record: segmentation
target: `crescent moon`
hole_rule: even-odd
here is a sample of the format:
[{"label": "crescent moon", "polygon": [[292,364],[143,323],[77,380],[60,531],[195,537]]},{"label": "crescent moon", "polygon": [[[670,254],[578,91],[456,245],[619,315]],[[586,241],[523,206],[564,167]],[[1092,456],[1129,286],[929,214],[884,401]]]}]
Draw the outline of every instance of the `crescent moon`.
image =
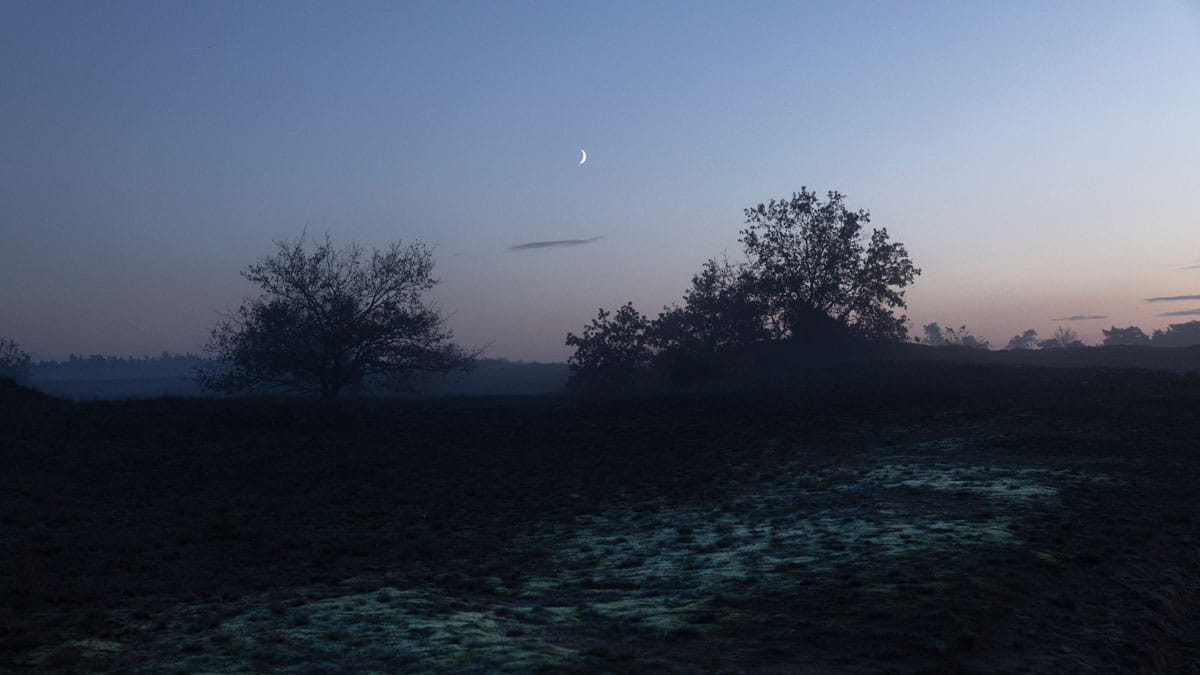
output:
[{"label": "crescent moon", "polygon": [[587,156],[586,152],[582,148],[581,150],[582,158],[578,164],[581,165],[587,161]]}]

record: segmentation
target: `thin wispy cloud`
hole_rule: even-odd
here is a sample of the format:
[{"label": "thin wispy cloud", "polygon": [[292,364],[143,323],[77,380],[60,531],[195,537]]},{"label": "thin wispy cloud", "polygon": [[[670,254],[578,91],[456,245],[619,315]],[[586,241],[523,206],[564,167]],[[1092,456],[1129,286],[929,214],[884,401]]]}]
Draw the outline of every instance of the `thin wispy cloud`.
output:
[{"label": "thin wispy cloud", "polygon": [[1104,319],[1108,318],[1107,315],[1074,315],[1070,316],[1050,319],[1053,321],[1076,321],[1091,320]]},{"label": "thin wispy cloud", "polygon": [[602,238],[600,235],[585,239],[576,239],[560,240],[538,241],[510,246],[507,250],[524,250],[557,247],[564,247],[584,245],[596,242]]},{"label": "thin wispy cloud", "polygon": [[1200,308],[1193,308],[1195,309],[1182,310],[1157,314],[1157,316],[1165,317],[1182,316],[1200,316]]},{"label": "thin wispy cloud", "polygon": [[1193,264],[1195,265],[1190,265],[1178,268],[1181,270],[1183,270],[1200,269],[1200,264]]},{"label": "thin wispy cloud", "polygon": [[1166,296],[1147,298],[1144,300],[1147,302],[1163,302],[1189,300],[1200,300],[1200,295],[1181,295],[1179,296]]}]

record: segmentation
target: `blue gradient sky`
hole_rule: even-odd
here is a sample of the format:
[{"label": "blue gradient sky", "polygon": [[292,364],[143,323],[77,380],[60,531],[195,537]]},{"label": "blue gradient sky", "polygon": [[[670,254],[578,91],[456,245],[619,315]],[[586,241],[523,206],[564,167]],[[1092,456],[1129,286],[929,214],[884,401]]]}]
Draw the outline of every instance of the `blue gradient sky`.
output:
[{"label": "blue gradient sky", "polygon": [[[923,273],[908,294],[914,334],[922,323],[962,324],[999,346],[1024,329],[1070,325],[1091,343],[1111,324],[1153,328],[1198,317],[1157,315],[1200,308],[1200,300],[1145,303],[1150,296],[1200,295],[1200,257],[1200,7],[1188,2],[468,3],[60,2],[0,2],[0,331],[42,359],[77,353],[135,354],[199,350],[215,320],[253,291],[238,271],[302,229],[372,246],[419,237],[434,246],[440,283],[434,294],[461,344],[489,346],[488,355],[541,360],[565,360],[564,337],[605,308],[631,300],[650,315],[678,298],[704,259],[727,251],[737,260],[743,208],[806,187],[838,190],[904,244]],[[588,245],[510,251],[516,243],[598,237]],[[1105,315],[1104,320],[1053,321],[1075,315]]]}]

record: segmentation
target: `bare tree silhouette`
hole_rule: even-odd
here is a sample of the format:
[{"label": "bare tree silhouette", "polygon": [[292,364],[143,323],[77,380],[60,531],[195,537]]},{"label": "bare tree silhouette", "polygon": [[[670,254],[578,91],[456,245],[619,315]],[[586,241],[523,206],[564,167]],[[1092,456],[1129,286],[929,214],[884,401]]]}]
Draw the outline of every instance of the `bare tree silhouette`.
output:
[{"label": "bare tree silhouette", "polygon": [[437,309],[422,298],[434,285],[432,252],[420,242],[405,246],[398,242],[369,254],[355,244],[336,250],[328,235],[309,253],[302,235],[296,242],[278,241],[276,253],[249,266],[243,275],[264,291],[214,328],[206,350],[216,355],[219,366],[199,373],[202,384],[210,390],[229,392],[282,390],[333,397],[348,389],[360,389],[371,378],[390,388],[404,387],[416,371],[446,372],[469,369],[475,354],[468,354],[449,342],[452,337]]}]

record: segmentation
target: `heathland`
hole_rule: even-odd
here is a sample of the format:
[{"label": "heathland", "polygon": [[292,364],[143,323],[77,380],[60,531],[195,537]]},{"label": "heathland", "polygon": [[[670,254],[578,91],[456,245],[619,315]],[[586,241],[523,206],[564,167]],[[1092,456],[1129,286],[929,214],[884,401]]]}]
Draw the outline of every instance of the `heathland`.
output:
[{"label": "heathland", "polygon": [[537,671],[996,672],[1185,672],[1197,664],[1200,559],[1195,476],[1200,474],[1200,381],[1193,375],[1124,368],[953,362],[869,362],[789,369],[786,375],[684,394],[602,398],[558,396],[316,402],[284,398],[184,399],[71,403],[9,385],[0,394],[0,671],[192,672]]}]

